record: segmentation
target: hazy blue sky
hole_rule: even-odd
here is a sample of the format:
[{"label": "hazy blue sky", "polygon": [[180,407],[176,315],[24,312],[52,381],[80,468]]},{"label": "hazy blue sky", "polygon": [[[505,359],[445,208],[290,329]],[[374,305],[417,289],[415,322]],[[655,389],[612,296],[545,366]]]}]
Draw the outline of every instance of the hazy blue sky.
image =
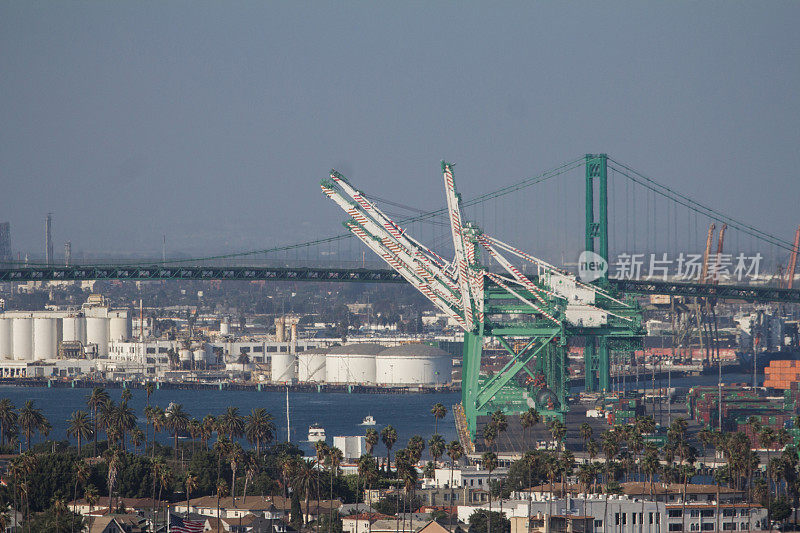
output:
[{"label": "hazy blue sky", "polygon": [[466,198],[513,182],[589,152],[607,152],[675,188],[790,240],[800,219],[800,36],[800,3],[756,2],[545,2],[324,3],[320,2],[4,2],[0,3],[0,219],[12,222],[13,249],[42,251],[44,213],[54,211],[56,251],[69,239],[76,250],[160,250],[162,233],[167,233],[170,249],[194,253],[252,249],[338,233],[343,215],[319,193],[318,181],[335,166],[368,192],[428,210],[443,205],[439,159],[457,161],[459,187]]}]

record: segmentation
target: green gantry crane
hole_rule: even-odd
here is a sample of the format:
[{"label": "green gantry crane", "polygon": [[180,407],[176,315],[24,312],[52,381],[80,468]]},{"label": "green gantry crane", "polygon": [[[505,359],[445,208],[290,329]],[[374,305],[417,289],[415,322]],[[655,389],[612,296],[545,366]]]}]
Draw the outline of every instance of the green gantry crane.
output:
[{"label": "green gantry crane", "polygon": [[[545,417],[563,419],[569,408],[568,367],[567,353],[571,339],[584,338],[586,371],[586,391],[608,391],[610,384],[609,354],[614,351],[628,353],[640,347],[643,334],[640,309],[635,301],[614,291],[608,284],[606,270],[598,270],[597,278],[590,283],[485,233],[477,225],[462,220],[459,195],[456,190],[452,163],[442,162],[442,169],[455,257],[449,262],[414,239],[336,171],[321,182],[322,191],[352,217],[343,225],[425,296],[442,312],[464,329],[462,376],[462,404],[470,436],[473,441],[478,437],[478,417],[500,410],[506,413],[521,413],[533,407]],[[587,210],[586,248],[591,254],[581,257],[599,268],[608,255],[606,156],[586,155]],[[481,372],[482,353],[486,347],[502,348],[509,353],[509,360],[502,369],[491,375]],[[506,257],[532,265],[536,275],[526,274]],[[594,185],[599,187],[599,218],[595,219]],[[490,258],[499,266],[492,270],[482,258]]]}]

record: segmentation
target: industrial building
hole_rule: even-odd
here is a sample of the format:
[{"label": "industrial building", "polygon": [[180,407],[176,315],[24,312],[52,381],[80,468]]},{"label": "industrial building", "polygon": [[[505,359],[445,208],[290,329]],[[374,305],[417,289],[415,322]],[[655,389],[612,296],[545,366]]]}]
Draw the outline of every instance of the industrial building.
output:
[{"label": "industrial building", "polygon": [[64,343],[79,343],[84,349],[84,356],[95,357],[106,357],[109,352],[109,340],[120,341],[130,338],[131,331],[129,309],[112,309],[102,306],[86,306],[80,310],[64,311],[6,311],[0,315],[0,359],[10,359],[22,361],[36,361],[59,358],[59,350]]}]

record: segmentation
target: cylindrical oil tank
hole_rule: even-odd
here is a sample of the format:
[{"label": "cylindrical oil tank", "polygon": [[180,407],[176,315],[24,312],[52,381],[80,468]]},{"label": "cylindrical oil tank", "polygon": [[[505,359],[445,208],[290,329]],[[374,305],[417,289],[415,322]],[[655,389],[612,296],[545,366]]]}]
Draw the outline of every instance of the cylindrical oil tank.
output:
[{"label": "cylindrical oil tank", "polygon": [[416,384],[427,385],[445,384],[451,381],[452,367],[452,355],[438,348],[423,344],[413,343],[390,348],[379,353],[376,357],[376,382],[391,385],[412,385]]},{"label": "cylindrical oil tank", "polygon": [[62,340],[66,342],[80,341],[82,343],[86,343],[86,325],[85,318],[81,316],[67,316],[62,319]]},{"label": "cylindrical oil tank", "polygon": [[98,349],[97,350],[99,356],[104,357],[108,356],[108,319],[104,317],[86,317],[86,333],[87,343],[92,344],[97,344]]},{"label": "cylindrical oil tank", "polygon": [[204,364],[208,363],[207,347],[195,347],[193,351],[193,357],[195,364]]},{"label": "cylindrical oil tank", "polygon": [[298,380],[302,382],[321,382],[325,381],[326,375],[326,359],[327,349],[315,348],[298,354]]},{"label": "cylindrical oil tank", "polygon": [[360,343],[348,345],[331,347],[327,353],[326,372],[326,381],[330,383],[374,383],[376,378],[376,355],[386,348],[382,345],[371,343]]},{"label": "cylindrical oil tank", "polygon": [[38,317],[33,319],[33,350],[34,360],[55,359],[57,356],[57,344],[58,340],[57,329],[57,319],[51,318],[42,318]]},{"label": "cylindrical oil tank", "polygon": [[33,318],[13,318],[13,348],[15,360],[32,360],[33,356]]},{"label": "cylindrical oil tank", "polygon": [[13,359],[13,353],[12,348],[13,344],[13,319],[10,318],[0,317],[0,359]]},{"label": "cylindrical oil tank", "polygon": [[191,363],[192,360],[193,352],[189,349],[184,348],[179,351],[179,358],[181,362],[187,362]]},{"label": "cylindrical oil tank", "polygon": [[297,379],[297,360],[296,355],[288,352],[276,352],[271,354],[271,380],[274,382],[288,382]]},{"label": "cylindrical oil tank", "polygon": [[126,311],[112,313],[109,322],[109,340],[116,341],[126,340],[130,338],[131,332],[131,324],[130,319]]}]

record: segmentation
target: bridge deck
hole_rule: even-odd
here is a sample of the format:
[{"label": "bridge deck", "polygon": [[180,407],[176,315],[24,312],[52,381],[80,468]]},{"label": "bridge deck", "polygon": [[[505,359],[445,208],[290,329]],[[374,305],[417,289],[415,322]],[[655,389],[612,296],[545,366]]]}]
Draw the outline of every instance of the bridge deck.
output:
[{"label": "bridge deck", "polygon": [[[111,280],[260,280],[330,282],[405,283],[404,279],[395,271],[386,269],[305,267],[227,267],[205,266],[110,266],[0,268],[0,282],[56,281]],[[795,302],[800,304],[800,289],[784,289],[766,286],[688,283],[656,280],[640,280],[610,279],[610,283],[622,292],[637,294],[656,294],[751,301]]]}]

